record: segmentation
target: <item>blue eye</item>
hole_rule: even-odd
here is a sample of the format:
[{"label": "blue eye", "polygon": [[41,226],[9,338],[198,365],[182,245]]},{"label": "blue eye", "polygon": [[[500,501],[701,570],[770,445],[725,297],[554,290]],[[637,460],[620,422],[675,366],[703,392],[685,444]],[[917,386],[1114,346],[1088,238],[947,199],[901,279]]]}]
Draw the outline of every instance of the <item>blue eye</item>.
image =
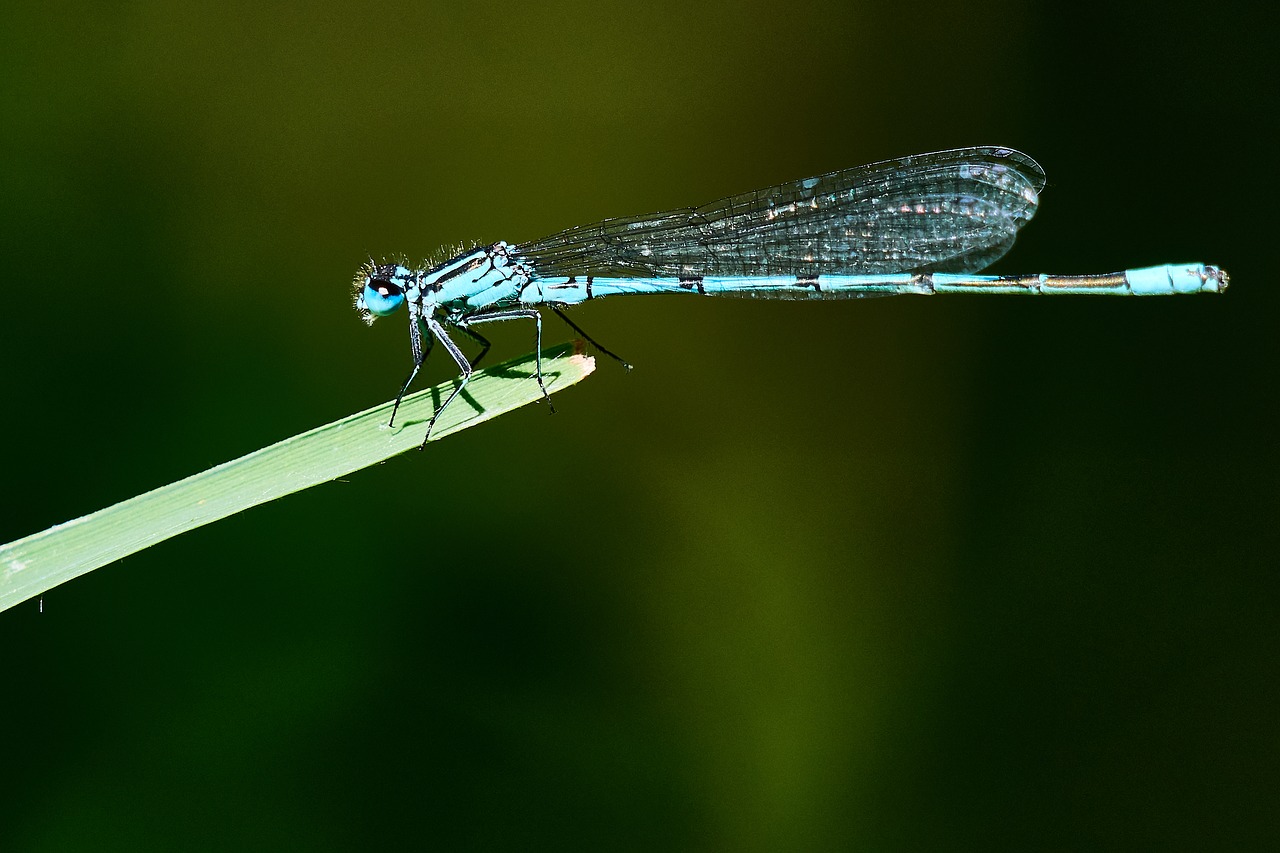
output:
[{"label": "blue eye", "polygon": [[403,289],[389,280],[373,278],[368,281],[362,290],[362,299],[364,306],[372,315],[381,317],[393,314],[403,304],[405,297]]}]

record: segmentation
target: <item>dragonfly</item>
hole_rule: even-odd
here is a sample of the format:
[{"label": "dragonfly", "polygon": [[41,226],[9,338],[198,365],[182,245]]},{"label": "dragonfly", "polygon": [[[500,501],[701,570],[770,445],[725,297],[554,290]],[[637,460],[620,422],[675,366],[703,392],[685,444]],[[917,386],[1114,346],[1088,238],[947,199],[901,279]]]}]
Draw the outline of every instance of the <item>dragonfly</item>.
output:
[{"label": "dragonfly", "polygon": [[[1021,228],[1034,217],[1046,173],[1034,159],[1012,148],[985,146],[926,153],[864,165],[725,198],[708,204],[578,226],[524,244],[499,242],[462,251],[444,262],[413,267],[406,263],[369,260],[354,276],[354,305],[367,322],[408,309],[413,367],[397,396],[389,424],[437,340],[460,370],[460,379],[428,421],[423,448],[439,416],[461,392],[491,345],[474,327],[498,321],[527,320],[534,324],[536,354],[541,354],[542,309],[548,309],[585,340],[629,370],[630,364],[594,340],[563,312],[569,306],[613,295],[658,293],[793,299],[839,299],[905,294],[1044,294],[1163,295],[1226,291],[1229,275],[1219,267],[1199,263],[1162,265],[1097,275],[977,275],[1008,252]],[[451,336],[451,329],[481,347],[478,355],[469,359]],[[534,375],[552,412],[538,355]]]}]

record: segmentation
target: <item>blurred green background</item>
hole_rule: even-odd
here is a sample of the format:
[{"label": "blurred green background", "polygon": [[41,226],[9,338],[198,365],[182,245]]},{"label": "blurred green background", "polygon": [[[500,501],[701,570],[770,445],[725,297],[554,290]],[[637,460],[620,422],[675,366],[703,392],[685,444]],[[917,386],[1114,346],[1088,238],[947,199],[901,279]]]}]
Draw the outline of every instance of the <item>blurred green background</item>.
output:
[{"label": "blurred green background", "polygon": [[[818,304],[684,298],[603,300],[573,316],[638,367],[630,376],[605,360],[590,382],[557,398],[556,417],[534,406],[379,467],[161,544],[0,615],[4,668],[1,850],[346,848],[732,850],[1247,849],[1275,844],[1279,790],[1276,381],[1274,91],[1249,40],[1264,33],[1243,2],[905,4],[874,2],[7,4],[0,16],[0,227],[5,293],[0,323],[4,410],[2,542],[40,530],[392,397],[409,363],[403,318],[365,328],[350,308],[349,278],[368,253],[424,256],[461,241],[526,240],[593,219],[673,207],[886,157],[969,144],[1015,145],[1041,160],[1051,179],[1038,216],[997,272],[1098,272],[1173,261],[1221,263],[1234,277],[1228,296],[1139,300],[900,299]],[[495,330],[499,360],[528,350],[527,330]]]}]

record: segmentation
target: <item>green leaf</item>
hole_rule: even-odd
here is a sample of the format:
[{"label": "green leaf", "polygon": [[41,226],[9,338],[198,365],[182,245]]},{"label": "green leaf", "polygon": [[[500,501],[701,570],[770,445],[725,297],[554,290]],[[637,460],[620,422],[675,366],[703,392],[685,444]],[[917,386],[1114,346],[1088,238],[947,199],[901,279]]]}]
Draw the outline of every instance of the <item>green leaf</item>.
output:
[{"label": "green leaf", "polygon": [[[395,428],[386,428],[391,402],[320,427],[181,480],[0,547],[0,612],[55,586],[169,538],[265,502],[341,477],[420,445],[432,412],[455,385],[452,381],[407,397],[400,407]],[[476,373],[459,396],[441,416],[432,432],[431,443],[543,397],[533,375],[535,357],[531,354]],[[543,373],[548,392],[561,391],[592,373],[595,363],[570,344],[543,352]]]}]

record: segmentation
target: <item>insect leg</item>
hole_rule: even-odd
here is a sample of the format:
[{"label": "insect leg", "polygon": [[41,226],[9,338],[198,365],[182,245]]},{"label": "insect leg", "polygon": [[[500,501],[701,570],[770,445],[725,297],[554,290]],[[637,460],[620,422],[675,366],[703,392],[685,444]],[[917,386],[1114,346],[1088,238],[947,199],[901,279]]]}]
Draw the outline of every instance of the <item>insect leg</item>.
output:
[{"label": "insect leg", "polygon": [[432,317],[427,317],[424,321],[429,335],[439,340],[455,361],[460,369],[461,375],[459,383],[434,413],[428,423],[423,442],[419,449],[424,449],[430,437],[431,431],[438,418],[463,389],[471,376],[473,371],[470,363],[454,341],[447,335],[439,322]]},{"label": "insect leg", "polygon": [[485,356],[491,348],[491,341],[465,326],[458,325],[457,328],[466,335],[474,342],[478,343],[482,348],[479,354],[470,359],[470,364],[473,369],[477,367],[480,362]]},{"label": "insect leg", "polygon": [[601,345],[596,341],[568,317],[561,308],[553,304],[549,306],[554,313],[573,330],[602,353],[612,358],[617,361],[628,371],[632,370],[632,365],[613,352]]},{"label": "insect leg", "polygon": [[414,361],[414,365],[396,398],[388,424],[388,428],[394,425],[394,419],[404,396],[429,355],[434,344],[434,336],[428,331],[424,345],[420,317],[415,314],[411,313],[410,333],[411,337],[411,349]]},{"label": "insect leg", "polygon": [[548,404],[550,413],[554,414],[555,410],[545,386],[542,372],[541,353],[541,315],[536,309],[526,308],[473,314],[462,317],[456,324],[461,327],[482,323],[516,319],[534,319],[536,328],[535,337],[535,360],[536,378],[540,388]]}]

